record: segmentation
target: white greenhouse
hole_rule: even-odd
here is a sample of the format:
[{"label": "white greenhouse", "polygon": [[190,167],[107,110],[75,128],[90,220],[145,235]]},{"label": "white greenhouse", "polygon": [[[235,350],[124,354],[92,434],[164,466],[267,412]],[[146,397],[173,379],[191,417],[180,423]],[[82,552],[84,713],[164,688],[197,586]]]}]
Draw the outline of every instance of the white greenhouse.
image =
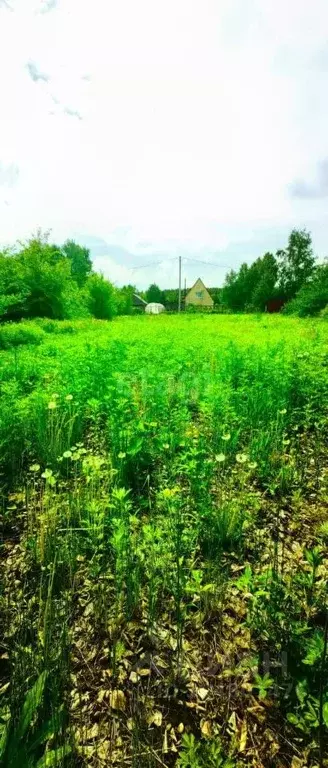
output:
[{"label": "white greenhouse", "polygon": [[149,314],[159,314],[166,310],[163,304],[155,302],[151,302],[147,304],[145,308],[145,312]]}]

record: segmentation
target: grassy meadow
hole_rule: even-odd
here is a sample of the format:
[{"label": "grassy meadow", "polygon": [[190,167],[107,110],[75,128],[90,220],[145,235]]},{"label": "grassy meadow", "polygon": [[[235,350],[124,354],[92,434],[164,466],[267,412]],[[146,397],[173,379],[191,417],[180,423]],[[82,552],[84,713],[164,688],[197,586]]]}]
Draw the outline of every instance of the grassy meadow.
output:
[{"label": "grassy meadow", "polygon": [[327,568],[328,564],[328,325],[325,319],[309,320],[264,315],[119,317],[114,322],[41,320],[0,326],[1,635],[0,656],[0,760],[9,768],[110,766],[204,768],[299,768],[328,766]]}]

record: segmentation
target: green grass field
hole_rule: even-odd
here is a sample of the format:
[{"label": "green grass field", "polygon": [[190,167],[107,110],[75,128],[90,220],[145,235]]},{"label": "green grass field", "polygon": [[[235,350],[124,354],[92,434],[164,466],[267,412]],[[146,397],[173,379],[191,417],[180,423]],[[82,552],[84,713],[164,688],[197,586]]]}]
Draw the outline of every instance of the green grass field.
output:
[{"label": "green grass field", "polygon": [[2,495],[0,698],[0,755],[5,766],[24,768],[56,766],[108,766],[210,768],[327,766],[328,708],[327,623],[328,464],[328,326],[325,320],[301,320],[279,316],[171,316],[121,318],[109,323],[99,321],[59,322],[44,320],[0,327],[1,412],[0,417],[0,464]]}]

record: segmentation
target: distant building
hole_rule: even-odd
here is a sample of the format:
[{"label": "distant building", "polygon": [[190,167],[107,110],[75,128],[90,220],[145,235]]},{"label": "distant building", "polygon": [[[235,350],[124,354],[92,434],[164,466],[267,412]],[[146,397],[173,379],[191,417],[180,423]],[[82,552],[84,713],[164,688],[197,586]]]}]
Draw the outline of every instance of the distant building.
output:
[{"label": "distant building", "polygon": [[286,302],[282,299],[276,298],[268,301],[265,308],[268,313],[276,313],[280,312]]},{"label": "distant building", "polygon": [[132,297],[132,301],[133,307],[137,307],[144,308],[144,310],[147,305],[147,302],[138,295],[134,293]]},{"label": "distant building", "polygon": [[145,312],[148,314],[159,314],[165,311],[165,308],[163,304],[155,302],[149,302],[145,308]]},{"label": "distant building", "polygon": [[187,293],[185,299],[185,306],[192,305],[202,307],[213,307],[214,303],[212,298],[201,279],[199,277],[195,283],[192,287]]}]

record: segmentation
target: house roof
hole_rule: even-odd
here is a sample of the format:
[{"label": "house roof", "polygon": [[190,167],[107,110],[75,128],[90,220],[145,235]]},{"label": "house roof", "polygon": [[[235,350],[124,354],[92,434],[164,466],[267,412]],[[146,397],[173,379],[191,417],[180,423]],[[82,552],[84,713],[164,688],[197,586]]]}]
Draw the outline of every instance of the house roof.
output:
[{"label": "house roof", "polygon": [[198,286],[205,290],[208,295],[211,299],[212,301],[212,298],[208,290],[203,282],[201,278],[197,278],[197,279],[193,285],[188,291],[185,298],[187,298],[196,286]]},{"label": "house roof", "polygon": [[146,306],[147,304],[148,303],[137,294],[133,293],[133,304],[136,306]]}]

